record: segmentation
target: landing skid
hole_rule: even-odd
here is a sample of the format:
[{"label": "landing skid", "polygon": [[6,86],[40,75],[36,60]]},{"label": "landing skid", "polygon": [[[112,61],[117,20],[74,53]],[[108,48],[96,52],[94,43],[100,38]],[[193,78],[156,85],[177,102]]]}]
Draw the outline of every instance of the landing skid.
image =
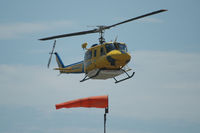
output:
[{"label": "landing skid", "polygon": [[123,79],[119,80],[118,80],[114,77],[112,78],[116,81],[114,82],[117,83],[124,81],[133,77],[135,73],[134,71],[130,76],[125,70],[121,69],[125,74],[126,72],[127,77]]},{"label": "landing skid", "polygon": [[[114,77],[112,78],[116,81],[114,82],[117,83],[124,81],[133,77],[135,73],[134,71],[131,75],[128,74],[126,70],[122,69],[120,69],[124,72],[122,73],[126,73],[127,77],[123,79],[119,80],[118,80]],[[95,75],[90,77],[87,75],[81,80],[79,81],[82,82],[83,82],[90,79],[94,79],[95,77],[99,76],[99,73],[103,70],[98,70]]]},{"label": "landing skid", "polygon": [[87,74],[82,80],[79,81],[82,82],[83,82],[87,80],[95,77],[98,76],[98,75],[101,70],[98,70],[98,71],[94,76],[90,77],[89,78]]}]

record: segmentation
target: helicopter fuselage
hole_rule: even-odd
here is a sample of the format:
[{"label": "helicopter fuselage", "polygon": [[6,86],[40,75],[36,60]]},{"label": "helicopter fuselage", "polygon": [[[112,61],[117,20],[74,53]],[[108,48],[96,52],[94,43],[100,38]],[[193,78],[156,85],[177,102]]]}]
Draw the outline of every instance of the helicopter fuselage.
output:
[{"label": "helicopter fuselage", "polygon": [[106,79],[115,77],[123,73],[122,68],[130,61],[131,57],[127,50],[127,47],[125,43],[113,42],[106,42],[102,44],[93,44],[90,49],[89,47],[85,53],[84,60],[76,63],[65,66],[64,65],[61,60],[57,53],[56,52],[57,61],[59,68],[56,68],[56,70],[60,70],[60,73],[84,73],[89,76],[88,77],[96,79]]},{"label": "helicopter fuselage", "polygon": [[122,68],[130,61],[131,57],[129,53],[127,51],[127,47],[125,43],[111,42],[106,42],[106,43],[98,45],[94,45],[86,51],[84,59],[84,72],[90,77],[96,79],[106,79],[115,77],[123,73],[124,72],[120,69]]},{"label": "helicopter fuselage", "polygon": [[84,58],[84,72],[87,73],[92,70],[95,69],[113,70],[117,70],[122,68],[123,67],[130,61],[131,57],[129,53],[127,53],[127,47],[125,43],[111,42],[106,42],[106,43],[98,45],[94,45],[86,51]]}]

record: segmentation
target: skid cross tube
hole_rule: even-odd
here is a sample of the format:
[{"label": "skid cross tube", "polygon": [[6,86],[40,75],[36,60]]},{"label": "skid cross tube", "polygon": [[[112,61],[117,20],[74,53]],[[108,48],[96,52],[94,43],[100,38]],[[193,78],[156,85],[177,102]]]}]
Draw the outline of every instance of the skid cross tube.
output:
[{"label": "skid cross tube", "polygon": [[[87,76],[87,75],[81,80],[79,81],[82,82],[83,82],[87,80],[95,77],[98,76],[98,75],[101,70],[98,70],[96,74],[94,76],[90,77]],[[87,79],[87,77],[88,77],[88,78]]]},{"label": "skid cross tube", "polygon": [[127,78],[121,79],[122,80],[118,80],[114,77],[113,79],[115,80],[115,83],[118,83],[131,78],[134,76],[135,72],[133,72],[130,76],[125,70],[121,69],[125,74],[126,72]]}]

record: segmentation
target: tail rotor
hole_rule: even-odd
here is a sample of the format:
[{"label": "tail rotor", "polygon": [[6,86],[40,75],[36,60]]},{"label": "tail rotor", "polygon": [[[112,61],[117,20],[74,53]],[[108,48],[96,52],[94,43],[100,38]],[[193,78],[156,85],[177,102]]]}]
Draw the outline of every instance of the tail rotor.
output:
[{"label": "tail rotor", "polygon": [[55,46],[56,44],[56,40],[55,40],[53,45],[52,52],[49,53],[50,55],[47,67],[49,68],[51,62],[52,56],[54,53]]}]

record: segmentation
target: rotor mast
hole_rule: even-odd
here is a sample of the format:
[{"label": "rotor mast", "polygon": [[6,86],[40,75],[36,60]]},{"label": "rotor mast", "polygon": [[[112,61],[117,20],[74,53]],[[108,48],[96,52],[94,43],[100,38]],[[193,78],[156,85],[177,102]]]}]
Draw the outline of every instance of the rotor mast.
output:
[{"label": "rotor mast", "polygon": [[100,35],[99,39],[99,43],[102,44],[105,42],[104,34],[105,32],[105,26],[97,26],[99,29],[99,37]]}]

